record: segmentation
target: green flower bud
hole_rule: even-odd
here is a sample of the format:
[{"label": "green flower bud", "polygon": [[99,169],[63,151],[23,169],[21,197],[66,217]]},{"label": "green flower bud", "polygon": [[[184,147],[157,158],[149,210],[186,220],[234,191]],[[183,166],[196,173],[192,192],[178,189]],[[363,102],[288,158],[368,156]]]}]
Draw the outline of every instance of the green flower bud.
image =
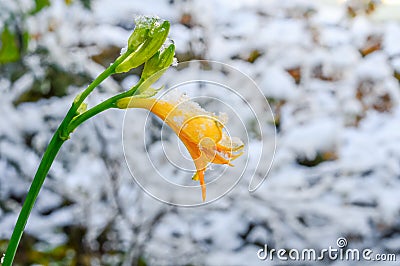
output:
[{"label": "green flower bud", "polygon": [[[135,68],[144,63],[152,57],[160,48],[165,41],[168,35],[170,24],[168,21],[164,21],[161,25],[157,22],[153,23],[152,22],[153,28],[151,26],[146,33],[143,29],[139,29],[135,38],[134,37],[130,38],[130,43],[128,43],[128,48],[132,49],[137,48],[137,50],[133,51],[123,62],[116,67],[116,73],[126,72],[133,68]],[[144,27],[143,25],[140,27]],[[135,30],[133,34],[134,36]],[[146,37],[142,37],[146,35]]]},{"label": "green flower bud", "polygon": [[[157,74],[157,79],[152,82],[154,83],[159,78],[172,63],[174,58],[175,50],[175,45],[171,44],[165,49],[160,54],[160,50],[150,58],[145,64],[141,77],[144,81],[155,74]],[[156,73],[158,72],[162,72],[160,73]]]},{"label": "green flower bud", "polygon": [[153,73],[153,69],[158,69],[158,65],[160,60],[160,56],[161,52],[159,51],[157,51],[145,64],[142,72],[141,77],[144,81],[145,80]]},{"label": "green flower bud", "polygon": [[172,63],[174,59],[175,46],[172,44],[161,52],[159,51],[150,58],[145,64],[141,77],[141,79],[143,82],[135,92],[135,95],[147,94],[147,91],[151,85],[157,81],[164,73]]},{"label": "green flower bud", "polygon": [[135,50],[147,39],[149,35],[151,30],[155,27],[158,22],[158,24],[160,23],[160,19],[154,17],[150,17],[140,16],[135,19],[135,28],[128,40],[128,50],[134,51]]}]

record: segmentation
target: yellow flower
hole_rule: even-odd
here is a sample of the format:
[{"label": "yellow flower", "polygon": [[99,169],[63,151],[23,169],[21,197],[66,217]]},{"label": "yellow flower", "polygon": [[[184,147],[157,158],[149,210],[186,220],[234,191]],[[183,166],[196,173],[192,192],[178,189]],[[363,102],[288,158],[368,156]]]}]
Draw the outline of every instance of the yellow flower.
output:
[{"label": "yellow flower", "polygon": [[196,169],[196,173],[193,177],[193,180],[200,181],[203,202],[206,196],[206,187],[204,179],[204,174],[207,168],[210,163],[219,164],[227,164],[232,166],[231,161],[243,154],[239,151],[245,146],[239,138],[230,138],[223,130],[226,118],[217,116],[204,110],[195,102],[189,101],[188,97],[183,94],[178,97],[165,97],[168,99],[140,98],[132,98],[130,97],[119,100],[116,105],[120,108],[143,108],[150,111],[166,122],[179,137],[189,152],[194,162]]}]

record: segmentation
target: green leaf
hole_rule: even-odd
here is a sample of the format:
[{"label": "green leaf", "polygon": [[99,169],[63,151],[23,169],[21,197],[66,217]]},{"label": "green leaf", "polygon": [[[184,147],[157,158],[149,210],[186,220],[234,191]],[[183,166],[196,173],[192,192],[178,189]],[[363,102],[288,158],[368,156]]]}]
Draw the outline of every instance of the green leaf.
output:
[{"label": "green leaf", "polygon": [[20,53],[17,40],[16,35],[11,32],[7,26],[6,25],[1,35],[0,59],[0,64],[3,64],[16,61],[20,58]]},{"label": "green leaf", "polygon": [[35,14],[42,10],[44,8],[48,6],[50,6],[50,0],[35,0],[35,7],[31,12],[31,14]]},{"label": "green leaf", "polygon": [[85,8],[88,10],[91,10],[91,0],[80,0],[80,1],[84,7]]}]

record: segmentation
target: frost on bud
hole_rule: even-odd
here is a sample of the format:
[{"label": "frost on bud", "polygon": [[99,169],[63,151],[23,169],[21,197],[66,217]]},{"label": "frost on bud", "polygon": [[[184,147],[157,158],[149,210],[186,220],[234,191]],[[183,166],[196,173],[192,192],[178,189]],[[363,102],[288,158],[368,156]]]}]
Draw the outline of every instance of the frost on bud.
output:
[{"label": "frost on bud", "polygon": [[167,21],[163,21],[163,22],[159,19],[154,18],[154,19],[147,18],[143,23],[143,21],[138,24],[128,41],[128,52],[131,51],[131,54],[120,64],[115,69],[116,73],[120,73],[129,71],[130,69],[135,68],[144,63],[152,57],[161,47],[165,41],[168,35],[170,27],[170,23]]},{"label": "frost on bud", "polygon": [[152,17],[144,17],[142,16],[135,19],[135,28],[133,32],[130,36],[128,40],[128,50],[134,51],[135,50],[148,38],[150,31],[154,26],[159,19]]}]

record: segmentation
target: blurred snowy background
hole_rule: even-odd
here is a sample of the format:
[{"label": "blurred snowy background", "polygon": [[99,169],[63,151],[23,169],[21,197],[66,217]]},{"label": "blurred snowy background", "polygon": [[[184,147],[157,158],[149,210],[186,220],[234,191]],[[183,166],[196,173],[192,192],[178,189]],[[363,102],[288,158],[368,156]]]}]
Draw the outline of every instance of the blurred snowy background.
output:
[{"label": "blurred snowy background", "polygon": [[[37,0],[0,0],[0,254],[5,250],[23,200],[47,143],[77,93],[117,57],[134,27],[133,17],[142,14],[157,15],[172,22],[170,36],[176,43],[178,60],[207,59],[220,61],[238,68],[256,81],[271,105],[276,119],[277,137],[276,158],[267,180],[254,195],[247,192],[247,183],[241,184],[218,202],[198,208],[178,208],[163,204],[146,195],[134,182],[127,168],[122,150],[121,139],[124,112],[117,110],[107,112],[79,128],[62,149],[45,183],[28,223],[16,260],[17,265],[272,265],[277,262],[259,261],[256,252],[267,243],[272,248],[327,248],[335,245],[338,237],[346,237],[351,248],[370,248],[377,252],[400,254],[400,5],[399,1],[343,1],[280,0],[272,1],[240,0],[183,1]],[[89,104],[93,104],[131,86],[138,78],[141,70],[109,79],[90,98]],[[147,166],[141,162],[142,151],[137,152],[137,167],[146,173]],[[139,113],[133,128],[141,129],[140,123],[146,113]],[[331,265],[353,265],[349,262],[323,261]]]}]

